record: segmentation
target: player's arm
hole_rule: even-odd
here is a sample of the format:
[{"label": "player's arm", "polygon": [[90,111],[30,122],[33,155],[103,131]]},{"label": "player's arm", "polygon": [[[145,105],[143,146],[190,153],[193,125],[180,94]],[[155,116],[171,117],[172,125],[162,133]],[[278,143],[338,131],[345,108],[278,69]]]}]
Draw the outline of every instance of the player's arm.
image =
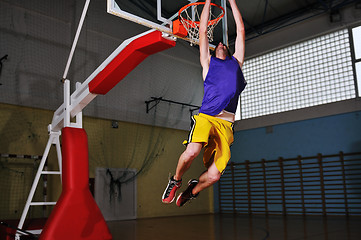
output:
[{"label": "player's arm", "polygon": [[238,60],[240,66],[241,68],[244,62],[245,48],[245,32],[243,20],[240,12],[235,1],[236,0],[228,0],[230,4],[235,22],[236,24],[236,33],[235,48],[235,52],[233,56]]},{"label": "player's arm", "polygon": [[211,54],[210,56],[209,45],[209,43],[207,35],[207,31],[210,7],[211,0],[206,0],[204,7],[202,11],[200,19],[199,34],[199,40],[200,58],[200,62],[203,69],[203,74],[202,72],[203,79],[204,81],[208,72]]}]

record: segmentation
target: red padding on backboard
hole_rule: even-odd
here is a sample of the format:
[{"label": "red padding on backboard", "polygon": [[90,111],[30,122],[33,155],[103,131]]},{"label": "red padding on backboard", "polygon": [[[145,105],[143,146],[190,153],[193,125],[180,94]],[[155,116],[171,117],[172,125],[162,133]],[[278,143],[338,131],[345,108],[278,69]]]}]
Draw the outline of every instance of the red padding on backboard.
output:
[{"label": "red padding on backboard", "polygon": [[63,164],[62,175],[62,193],[58,201],[46,223],[39,239],[44,240],[105,240],[112,239],[111,235],[104,219],[95,201],[90,192],[88,183],[89,179],[88,147],[87,136],[84,129],[67,127],[62,129],[62,160]]},{"label": "red padding on backboard", "polygon": [[129,43],[98,75],[89,83],[89,91],[94,94],[105,94],[109,91],[118,83],[148,56],[167,49],[175,46],[176,42],[162,37],[162,33],[159,31],[155,31],[138,38]]}]

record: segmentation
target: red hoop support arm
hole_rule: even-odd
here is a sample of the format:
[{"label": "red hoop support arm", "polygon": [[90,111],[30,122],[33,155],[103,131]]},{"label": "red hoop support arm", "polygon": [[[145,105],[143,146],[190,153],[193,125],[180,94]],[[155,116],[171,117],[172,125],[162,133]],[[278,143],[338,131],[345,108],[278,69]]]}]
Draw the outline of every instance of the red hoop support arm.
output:
[{"label": "red hoop support arm", "polygon": [[117,84],[138,65],[146,58],[151,55],[175,46],[176,42],[172,40],[166,39],[162,37],[162,33],[158,31],[155,31],[148,34],[133,41],[128,45],[89,83],[89,91],[94,94],[100,94],[104,95],[109,91]]},{"label": "red hoop support arm", "polygon": [[[175,46],[176,44],[175,38],[168,37],[159,31],[151,30],[133,37],[125,41],[99,66],[83,83],[78,86],[76,90],[71,96],[70,106],[68,106],[66,110],[70,112],[70,117],[74,118],[79,113],[99,94],[103,95],[107,93],[138,65],[149,56],[156,53]],[[48,128],[48,132],[56,132],[61,130],[64,126],[65,110],[66,106],[63,103],[55,112],[51,123]]]}]

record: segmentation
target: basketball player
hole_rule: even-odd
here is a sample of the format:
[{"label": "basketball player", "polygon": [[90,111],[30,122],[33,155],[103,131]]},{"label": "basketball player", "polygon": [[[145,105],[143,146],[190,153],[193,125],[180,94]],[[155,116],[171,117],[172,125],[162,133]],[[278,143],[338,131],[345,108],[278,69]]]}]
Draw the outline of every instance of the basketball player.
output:
[{"label": "basketball player", "polygon": [[209,14],[211,0],[206,0],[200,19],[199,36],[200,60],[202,68],[202,74],[204,82],[204,95],[199,114],[192,117],[192,122],[191,129],[188,140],[185,141],[186,149],[181,155],[178,162],[175,175],[171,177],[162,197],[163,203],[170,203],[174,201],[176,195],[176,191],[181,187],[183,174],[188,170],[195,158],[201,151],[204,147],[203,161],[207,170],[200,175],[199,180],[193,179],[189,181],[187,189],[179,195],[176,202],[177,206],[182,206],[188,201],[197,197],[199,192],[217,182],[220,178],[230,158],[230,146],[233,142],[233,125],[239,97],[246,85],[241,68],[244,62],[245,44],[245,32],[242,17],[236,4],[235,0],[229,0],[236,26],[235,52],[232,57],[227,46],[221,42],[217,45],[212,57],[209,48],[209,42],[207,36],[207,29]]}]

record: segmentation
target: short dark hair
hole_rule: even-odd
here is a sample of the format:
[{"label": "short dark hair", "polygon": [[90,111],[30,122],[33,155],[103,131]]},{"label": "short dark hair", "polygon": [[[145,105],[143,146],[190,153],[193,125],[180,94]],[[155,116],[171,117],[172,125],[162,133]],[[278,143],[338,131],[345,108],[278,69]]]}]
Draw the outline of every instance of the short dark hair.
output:
[{"label": "short dark hair", "polygon": [[[227,54],[230,58],[232,55],[228,46],[222,42],[222,44],[226,47],[227,51]],[[214,57],[216,57],[216,51],[214,50],[211,55]],[[217,45],[221,42],[218,42],[216,46],[219,46]]]}]

